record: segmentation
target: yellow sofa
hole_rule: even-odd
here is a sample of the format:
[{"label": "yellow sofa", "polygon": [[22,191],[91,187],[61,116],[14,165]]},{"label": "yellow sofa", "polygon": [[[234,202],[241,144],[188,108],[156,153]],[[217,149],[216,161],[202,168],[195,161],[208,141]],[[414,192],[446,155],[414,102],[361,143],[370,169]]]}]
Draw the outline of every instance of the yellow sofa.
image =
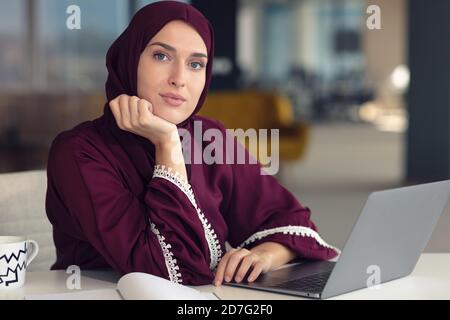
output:
[{"label": "yellow sofa", "polygon": [[[257,129],[279,129],[279,161],[297,160],[301,159],[305,153],[309,138],[309,125],[305,122],[295,122],[293,115],[293,107],[289,99],[276,93],[263,91],[250,90],[246,91],[218,91],[209,93],[203,107],[198,114],[221,121],[227,129],[243,129],[244,131],[251,128]],[[253,156],[260,160],[257,151],[249,148],[248,139],[244,139],[247,141],[241,141]],[[268,137],[270,137],[270,130],[268,130]],[[270,149],[270,138],[269,140],[269,151]]]}]

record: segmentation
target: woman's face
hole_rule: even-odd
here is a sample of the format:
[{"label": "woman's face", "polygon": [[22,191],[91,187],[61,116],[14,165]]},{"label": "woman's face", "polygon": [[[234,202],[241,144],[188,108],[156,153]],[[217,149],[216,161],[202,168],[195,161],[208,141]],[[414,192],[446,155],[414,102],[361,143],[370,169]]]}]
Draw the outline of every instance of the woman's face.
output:
[{"label": "woman's face", "polygon": [[[147,100],[152,103],[154,114],[174,124],[179,124],[191,115],[197,104],[204,87],[206,78],[207,48],[201,37],[193,27],[180,20],[175,20],[166,24],[150,41],[140,56],[137,75],[137,91],[139,98]],[[181,101],[162,97],[168,94],[173,94],[181,96]]]}]

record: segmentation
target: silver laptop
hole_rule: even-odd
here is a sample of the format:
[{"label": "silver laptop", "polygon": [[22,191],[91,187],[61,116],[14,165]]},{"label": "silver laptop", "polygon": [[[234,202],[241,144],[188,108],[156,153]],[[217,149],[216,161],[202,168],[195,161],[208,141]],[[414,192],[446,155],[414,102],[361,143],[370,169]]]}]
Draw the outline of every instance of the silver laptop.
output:
[{"label": "silver laptop", "polygon": [[412,272],[421,254],[429,240],[440,216],[447,206],[450,195],[450,180],[436,182],[374,192],[370,194],[357,221],[352,230],[337,262],[306,260],[275,270],[260,275],[255,282],[249,283],[244,280],[240,283],[232,282],[222,284],[228,285],[315,298],[326,298],[407,276]]}]

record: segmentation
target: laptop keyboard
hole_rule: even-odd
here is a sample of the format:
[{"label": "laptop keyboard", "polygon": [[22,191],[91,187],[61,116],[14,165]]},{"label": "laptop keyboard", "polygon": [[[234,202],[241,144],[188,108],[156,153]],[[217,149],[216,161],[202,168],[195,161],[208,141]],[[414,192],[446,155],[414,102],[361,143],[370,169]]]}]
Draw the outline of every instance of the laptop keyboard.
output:
[{"label": "laptop keyboard", "polygon": [[318,293],[322,292],[329,277],[331,273],[331,271],[315,274],[305,277],[284,282],[272,285],[274,287],[287,289],[304,292]]}]

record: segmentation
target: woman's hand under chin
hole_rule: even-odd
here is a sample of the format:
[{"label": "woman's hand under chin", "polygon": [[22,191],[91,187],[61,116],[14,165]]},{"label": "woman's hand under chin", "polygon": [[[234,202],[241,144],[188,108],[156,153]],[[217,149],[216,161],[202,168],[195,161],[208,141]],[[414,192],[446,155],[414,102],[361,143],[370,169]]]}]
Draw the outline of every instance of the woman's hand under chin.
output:
[{"label": "woman's hand under chin", "polygon": [[175,139],[179,138],[176,125],[153,114],[153,105],[148,101],[135,96],[130,96],[123,94],[118,96],[109,102],[109,105],[119,128],[123,130],[128,131],[148,139],[156,146],[164,145]]}]

